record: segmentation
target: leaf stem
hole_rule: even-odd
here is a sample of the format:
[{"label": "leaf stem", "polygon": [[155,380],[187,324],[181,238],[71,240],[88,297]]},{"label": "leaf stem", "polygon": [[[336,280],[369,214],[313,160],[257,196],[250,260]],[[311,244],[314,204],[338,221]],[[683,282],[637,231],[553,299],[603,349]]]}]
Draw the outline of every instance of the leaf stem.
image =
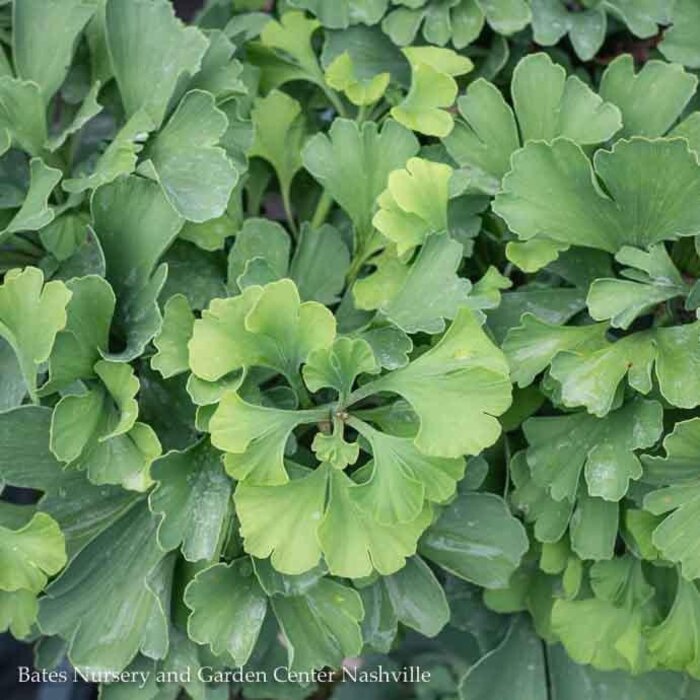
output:
[{"label": "leaf stem", "polygon": [[282,201],[286,219],[294,238],[298,239],[298,230],[292,211],[289,187],[282,187],[281,190]]},{"label": "leaf stem", "polygon": [[311,228],[314,229],[320,228],[325,222],[332,206],[334,200],[326,189],[324,189],[319,199],[311,221]]}]

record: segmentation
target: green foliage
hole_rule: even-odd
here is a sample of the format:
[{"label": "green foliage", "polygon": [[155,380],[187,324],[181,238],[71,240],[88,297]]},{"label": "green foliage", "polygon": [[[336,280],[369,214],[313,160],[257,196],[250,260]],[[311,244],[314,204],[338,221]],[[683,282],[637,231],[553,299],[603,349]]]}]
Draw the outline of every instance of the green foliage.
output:
[{"label": "green foliage", "polygon": [[[287,0],[211,0],[191,26],[178,19],[169,0],[15,0],[0,7],[0,153],[0,629],[37,644],[37,665],[52,669],[64,656],[83,673],[149,672],[145,688],[105,682],[100,697],[302,698],[362,698],[575,700],[693,700],[700,686],[700,378],[700,112],[696,112],[700,19],[694,2],[679,0]],[[429,673],[429,680],[369,685],[353,677],[413,665]],[[242,668],[267,677],[220,684],[197,675]],[[165,684],[158,673],[188,668],[192,678]],[[32,505],[14,504],[15,487],[37,494]],[[272,671],[287,668],[293,679],[282,684]]]}]

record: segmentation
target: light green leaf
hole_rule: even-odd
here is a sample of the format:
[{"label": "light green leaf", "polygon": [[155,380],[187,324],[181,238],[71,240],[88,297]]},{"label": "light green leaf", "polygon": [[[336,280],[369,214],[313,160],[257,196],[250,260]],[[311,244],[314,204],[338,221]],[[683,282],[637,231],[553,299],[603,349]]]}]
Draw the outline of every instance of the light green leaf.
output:
[{"label": "light green leaf", "polygon": [[[523,241],[539,236],[574,245],[597,248],[614,253],[626,245],[644,248],[663,240],[695,235],[700,231],[700,207],[696,204],[700,190],[700,165],[684,141],[635,139],[618,141],[612,151],[597,151],[594,160],[594,170],[581,148],[568,139],[558,138],[551,143],[531,142],[513,155],[511,172],[504,178],[502,190],[496,197],[494,209]],[[599,178],[609,194],[604,193],[595,176]],[[643,173],[654,173],[647,178]]]},{"label": "light green leaf", "polygon": [[379,432],[363,421],[351,419],[347,422],[367,440],[372,450],[373,464],[369,480],[360,485],[356,491],[358,504],[380,523],[389,524],[410,522],[416,519],[423,508],[425,500],[444,504],[454,493],[456,484],[464,476],[465,462],[460,458],[455,459],[424,456],[415,446],[412,438],[398,437]]},{"label": "light green leaf", "polygon": [[419,145],[417,140],[411,132],[392,120],[387,120],[380,131],[375,122],[365,122],[361,127],[349,120],[335,118],[327,136],[319,133],[311,138],[305,146],[303,154],[304,166],[346,212],[354,224],[357,247],[362,248],[370,238],[373,231],[372,220],[376,199],[386,187],[390,173],[403,166],[410,157],[416,155]]},{"label": "light green leaf", "polygon": [[150,475],[157,485],[150,495],[149,504],[152,512],[162,517],[158,530],[158,543],[167,551],[180,547],[183,555],[188,561],[210,560],[214,558],[226,526],[232,489],[232,483],[224,473],[221,454],[203,441],[180,452],[171,452],[151,464]]},{"label": "light green leaf", "polygon": [[454,124],[453,119],[447,110],[452,106],[457,96],[458,87],[454,77],[470,72],[474,66],[470,60],[457,54],[453,50],[429,46],[402,49],[411,64],[412,74],[411,88],[403,101],[391,110],[391,114],[397,121],[413,130],[430,136],[445,137],[451,132]]},{"label": "light green leaf", "polygon": [[330,469],[329,499],[326,512],[318,530],[318,538],[330,572],[341,577],[359,578],[368,576],[375,570],[383,576],[393,574],[405,565],[406,558],[416,553],[418,539],[430,522],[432,515],[430,507],[423,508],[412,521],[399,524],[385,525],[378,522],[362,508],[359,487],[342,470]]},{"label": "light green leaf", "polygon": [[308,19],[303,12],[293,11],[288,11],[281,15],[280,22],[273,19],[266,24],[260,36],[260,40],[264,46],[281,52],[285,60],[289,61],[303,72],[308,79],[323,85],[323,74],[318,62],[312,43],[312,37],[315,31],[321,26],[319,21]]},{"label": "light green leaf", "polygon": [[694,581],[686,581],[679,577],[675,599],[667,617],[659,624],[651,628],[648,633],[648,643],[650,652],[663,668],[686,671],[697,677],[700,672],[700,594]]},{"label": "light green leaf", "polygon": [[41,387],[42,395],[49,394],[66,387],[78,379],[90,379],[95,377],[94,367],[96,362],[101,359],[100,353],[108,350],[109,332],[116,301],[114,294],[108,282],[94,274],[69,280],[66,285],[71,294],[67,309],[67,321],[64,329],[57,334],[52,352],[49,358],[49,381]]},{"label": "light green leaf", "polygon": [[65,327],[67,322],[66,309],[72,294],[63,282],[53,281],[44,284],[44,274],[37,268],[29,267],[22,270],[12,270],[5,275],[3,283],[0,287],[0,334],[11,346],[16,356],[29,393],[34,397],[36,392],[36,378],[40,365],[49,359],[57,333]]},{"label": "light green leaf", "polygon": [[360,653],[362,646],[360,622],[365,614],[361,599],[357,592],[332,580],[323,579],[303,595],[297,596],[272,598],[272,607],[286,639],[289,669],[293,671],[307,671],[324,667],[339,668],[345,658],[356,656]]},{"label": "light green leaf", "polygon": [[350,53],[346,51],[335,58],[326,69],[325,74],[326,83],[335,90],[344,92],[350,101],[357,106],[365,106],[374,104],[383,96],[390,82],[391,74],[387,72],[380,73],[370,78],[357,77]]},{"label": "light green leaf", "polygon": [[[632,55],[623,54],[609,65],[602,77],[600,87],[600,93],[602,98],[618,106],[623,116],[623,129],[620,135],[626,137],[637,135],[651,138],[663,136],[679,117],[695,92],[698,82],[696,77],[684,71],[681,66],[653,60],[646,62],[641,70],[636,74]],[[652,34],[657,31],[655,26]]]},{"label": "light green leaf", "polygon": [[10,592],[26,590],[36,593],[41,592],[47,583],[49,577],[59,572],[67,562],[64,539],[57,523],[45,513],[35,512],[34,508],[1,502],[0,510],[0,590]]},{"label": "light green leaf", "polygon": [[189,370],[189,358],[187,345],[192,335],[195,318],[188,301],[184,295],[179,294],[171,297],[167,302],[164,308],[163,323],[160,331],[153,341],[157,351],[151,360],[151,366],[165,378],[173,377]]},{"label": "light green leaf", "polygon": [[239,174],[228,157],[224,149],[217,145],[229,125],[226,115],[216,107],[214,97],[209,93],[197,89],[186,94],[169,120],[148,145],[144,156],[149,159],[139,166],[139,171],[154,176],[161,185],[166,196],[176,211],[187,220],[199,223],[222,216],[226,210],[232,191],[238,180]]},{"label": "light green leaf", "polygon": [[189,344],[190,366],[195,375],[208,381],[216,381],[234,370],[256,366],[269,367],[283,374],[291,381],[311,351],[330,346],[335,336],[335,319],[329,310],[314,301],[301,303],[297,288],[291,280],[286,279],[263,286],[248,287],[240,296],[223,300],[215,299],[194,324],[193,336]]},{"label": "light green leaf", "polygon": [[25,589],[11,592],[0,591],[0,632],[9,631],[17,639],[29,638],[38,610],[38,605],[35,594]]},{"label": "light green leaf", "polygon": [[619,526],[619,506],[617,502],[604,500],[600,498],[590,496],[583,488],[579,494],[570,525],[570,534],[572,551],[576,553],[580,559],[597,561],[613,559]]},{"label": "light green leaf", "polygon": [[328,477],[325,469],[319,468],[300,478],[294,479],[281,486],[265,486],[249,485],[246,481],[237,485],[234,497],[237,515],[241,523],[240,530],[246,552],[259,559],[271,558],[271,565],[282,574],[301,574],[315,567],[321,559],[321,548],[316,534],[325,510],[327,482]]},{"label": "light green leaf", "polygon": [[55,407],[51,427],[51,449],[59,459],[75,468],[86,470],[91,481],[98,484],[121,484],[138,490],[144,490],[149,485],[148,466],[161,452],[160,444],[153,430],[143,423],[137,423],[138,405],[135,396],[139,389],[139,382],[130,366],[122,363],[99,361],[94,369],[100,381],[87,389],[86,393],[64,396]]},{"label": "light green leaf", "polygon": [[388,391],[399,394],[409,402],[419,418],[421,423],[414,443],[423,454],[430,456],[456,458],[466,454],[476,454],[495,441],[500,433],[500,426],[495,416],[501,415],[510,405],[511,395],[507,364],[503,355],[491,342],[480,327],[473,313],[467,309],[462,309],[438,344],[405,367],[396,370],[365,386],[355,394],[366,395],[380,391]]},{"label": "light green leaf", "polygon": [[209,423],[212,445],[227,453],[225,459],[226,470],[233,478],[256,484],[284,484],[289,480],[284,465],[284,448],[293,430],[299,425],[313,423],[326,417],[326,411],[322,409],[299,411],[291,411],[254,405],[245,401],[235,392],[228,390],[222,397]]},{"label": "light green leaf", "polygon": [[488,588],[504,588],[527,550],[528,542],[523,526],[511,515],[502,499],[492,494],[468,493],[459,496],[444,510],[438,519],[426,532],[421,540],[419,550],[421,554],[449,572],[466,580]]},{"label": "light green leaf", "polygon": [[95,12],[98,4],[98,0],[23,0],[13,3],[13,55],[15,68],[19,78],[36,83],[41,89],[43,97],[47,104],[65,80],[72,62],[74,49],[80,34]]},{"label": "light green leaf", "polygon": [[429,234],[448,231],[448,211],[449,183],[453,171],[450,166],[417,158],[411,158],[407,161],[405,169],[393,171],[389,176],[387,189],[378,197],[379,210],[373,218],[373,224],[382,234],[397,245],[397,251],[400,256],[424,243]]},{"label": "light green leaf", "polygon": [[302,574],[317,565],[323,555],[331,573],[345,577],[359,578],[370,575],[375,568],[384,575],[392,574],[403,566],[407,557],[415,553],[418,538],[430,521],[430,509],[424,509],[413,522],[391,527],[380,525],[362,511],[356,502],[358,486],[342,471],[323,465],[317,469],[282,486],[250,486],[246,483],[238,484],[234,498],[246,551],[258,558],[266,558],[271,555],[271,562],[275,569],[285,574]]},{"label": "light green leaf", "polygon": [[229,564],[220,563],[199,572],[186,588],[184,598],[186,604],[192,611],[188,619],[187,627],[190,637],[199,644],[208,644],[215,656],[227,654],[236,666],[243,666],[248,662],[261,630],[267,609],[267,598],[255,576],[251,562],[246,558],[233,561]]},{"label": "light green leaf", "polygon": [[528,442],[527,459],[536,483],[547,488],[555,500],[575,500],[578,490],[580,475],[584,468],[589,495],[611,501],[619,501],[627,492],[630,479],[639,479],[642,475],[642,466],[634,451],[653,446],[661,435],[663,427],[663,410],[659,403],[638,398],[600,419],[585,413],[576,413],[560,416],[529,418],[522,426]]},{"label": "light green leaf", "polygon": [[175,16],[173,6],[166,0],[156,0],[149,2],[138,0],[107,0],[105,22],[107,43],[112,66],[127,115],[131,117],[140,110],[147,113],[156,127],[160,126],[166,114],[170,100],[181,77],[185,74],[195,75],[208,46],[207,38],[195,27],[187,27]]},{"label": "light green leaf", "polygon": [[[69,642],[69,656],[76,667],[85,670],[118,672],[126,668],[139,651],[152,658],[163,658],[167,651],[168,640],[166,602],[169,597],[169,584],[173,561],[163,560],[164,554],[156,542],[156,518],[150,514],[144,500],[132,507],[77,554],[62,575],[50,585],[40,603],[39,626],[44,634],[59,635]],[[91,614],[100,609],[100,615]]]},{"label": "light green leaf", "polygon": [[407,333],[424,332],[432,334],[442,332],[445,327],[445,319],[454,319],[461,309],[469,304],[470,282],[456,274],[463,258],[463,250],[461,245],[445,234],[430,236],[405,274],[405,278],[392,296],[380,307],[380,311],[388,320]]},{"label": "light green leaf", "polygon": [[530,10],[527,4],[524,0],[476,0],[477,4],[484,14],[488,23],[498,34],[509,35],[521,30],[530,22],[531,17]]}]

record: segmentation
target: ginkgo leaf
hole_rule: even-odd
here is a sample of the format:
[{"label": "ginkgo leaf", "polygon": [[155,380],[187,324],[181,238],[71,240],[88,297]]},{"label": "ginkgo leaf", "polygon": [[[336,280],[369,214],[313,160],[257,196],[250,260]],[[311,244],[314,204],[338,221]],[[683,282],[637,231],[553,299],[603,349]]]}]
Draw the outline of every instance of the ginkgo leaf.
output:
[{"label": "ginkgo leaf", "polygon": [[665,25],[670,23],[669,12],[672,4],[665,0],[606,0],[605,5],[610,12],[623,21],[636,36],[644,38],[654,36],[658,31],[658,24]]},{"label": "ginkgo leaf", "polygon": [[11,592],[0,591],[0,631],[9,631],[16,639],[24,639],[30,636],[38,611],[38,605],[35,594],[28,590],[19,590]]},{"label": "ginkgo leaf", "polygon": [[48,394],[65,387],[80,379],[90,379],[95,377],[94,366],[101,358],[100,353],[108,350],[110,328],[116,301],[114,293],[108,282],[95,274],[67,281],[66,286],[71,295],[67,308],[67,318],[65,326],[57,335],[49,360],[49,380],[41,389],[41,394]]},{"label": "ginkgo leaf", "polygon": [[527,549],[527,537],[521,523],[511,516],[505,503],[495,494],[462,494],[446,508],[421,539],[419,551],[425,557],[456,576],[489,588],[502,588],[506,586],[511,575],[518,566]]},{"label": "ginkgo leaf", "polygon": [[430,136],[446,137],[451,131],[455,122],[446,109],[452,106],[457,96],[458,87],[454,77],[470,72],[474,66],[470,60],[457,54],[453,50],[429,47],[413,47],[402,50],[411,64],[412,76],[411,88],[403,101],[391,110],[391,114],[397,121],[411,129]]},{"label": "ginkgo leaf", "polygon": [[647,61],[639,72],[635,73],[634,61],[630,55],[623,54],[610,64],[602,76],[600,87],[600,95],[606,100],[614,104],[620,109],[623,119],[623,128],[620,135],[626,137],[638,135],[652,138],[663,136],[679,117],[695,92],[698,82],[696,77],[684,71],[681,66],[660,61]]},{"label": "ginkgo leaf", "polygon": [[73,53],[78,37],[95,12],[98,4],[97,0],[31,0],[13,5],[13,54],[15,67],[19,78],[36,83],[41,89],[44,99],[47,103],[59,88],[66,77],[73,58]]},{"label": "ginkgo leaf", "polygon": [[176,237],[184,221],[173,209],[156,183],[134,176],[127,176],[97,189],[90,200],[95,232],[103,250],[106,263],[106,277],[114,289],[117,299],[115,320],[126,347],[121,353],[113,353],[110,358],[120,360],[130,360],[142,353],[145,346],[160,329],[162,318],[157,299],[167,276],[167,267],[157,262]]},{"label": "ginkgo leaf", "polygon": [[372,450],[373,462],[370,479],[357,488],[357,502],[380,523],[389,524],[414,521],[423,508],[425,499],[443,504],[454,494],[457,481],[464,475],[465,463],[461,458],[455,459],[425,456],[416,447],[411,438],[393,436],[376,430],[363,421],[352,418],[347,422],[367,440]]},{"label": "ginkgo leaf", "polygon": [[49,151],[54,152],[63,146],[70,136],[78,132],[89,122],[102,111],[103,107],[97,100],[102,84],[98,81],[93,84],[80,106],[74,114],[71,120],[63,125],[59,132],[50,138],[47,147]]},{"label": "ginkgo leaf", "polygon": [[582,8],[578,11],[572,11],[562,0],[531,0],[533,34],[536,43],[542,46],[554,46],[567,34],[578,57],[583,61],[588,61],[592,59],[601,47],[605,39],[607,26],[607,16],[603,6],[594,6]]},{"label": "ginkgo leaf", "polygon": [[605,102],[576,76],[567,77],[565,69],[551,61],[547,54],[539,53],[523,58],[514,69],[511,87],[513,110],[507,103],[499,91],[492,83],[480,79],[471,84],[464,95],[457,101],[462,118],[444,141],[450,155],[491,193],[495,194],[503,177],[510,169],[510,157],[521,145],[534,140],[550,141],[558,137],[565,137],[581,145],[597,144],[607,140],[620,129],[622,124],[620,111],[610,101]]},{"label": "ginkgo leaf", "polygon": [[359,487],[343,471],[332,469],[329,476],[329,491],[327,509],[318,529],[318,539],[330,572],[339,576],[357,578],[368,576],[375,570],[383,575],[393,574],[404,566],[406,559],[416,553],[418,539],[430,522],[432,515],[430,507],[424,507],[408,522],[387,525],[379,522],[362,508]]},{"label": "ginkgo leaf", "polygon": [[12,348],[16,356],[29,393],[35,397],[37,376],[40,365],[49,359],[57,333],[65,327],[67,322],[66,308],[71,298],[71,293],[64,283],[59,281],[44,282],[44,276],[40,269],[29,267],[23,270],[12,270],[6,273],[3,283],[0,287],[0,334]]},{"label": "ginkgo leaf", "polygon": [[292,0],[290,4],[295,7],[303,8],[313,13],[325,27],[336,29],[345,29],[350,25],[361,23],[368,25],[376,24],[383,16],[388,5],[388,0],[340,0],[329,5],[321,0]]},{"label": "ginkgo leaf", "polygon": [[403,166],[409,158],[416,155],[420,144],[411,132],[393,120],[387,120],[380,131],[374,122],[365,122],[361,127],[349,120],[335,119],[327,135],[318,133],[308,141],[303,152],[304,166],[326,189],[333,198],[347,213],[355,226],[356,246],[361,250],[373,233],[372,220],[376,199],[386,187],[390,173]]},{"label": "ginkgo leaf", "polygon": [[663,411],[659,403],[638,398],[600,419],[588,414],[575,413],[560,416],[529,418],[522,426],[529,445],[526,455],[535,483],[547,487],[554,500],[575,500],[582,470],[584,471],[589,495],[617,502],[627,493],[630,479],[639,479],[642,475],[642,465],[634,451],[653,446],[661,435],[663,424]]},{"label": "ginkgo leaf", "polygon": [[306,138],[306,125],[301,106],[298,102],[281,91],[273,90],[266,97],[257,99],[251,113],[255,134],[253,143],[247,154],[251,157],[259,157],[270,163],[275,170],[286,205],[289,211],[289,204],[291,185],[295,175],[302,167],[302,147]]},{"label": "ginkgo leaf", "polygon": [[377,260],[378,271],[357,282],[353,290],[357,306],[362,309],[378,309],[382,315],[406,333],[420,332],[437,333],[445,329],[445,319],[454,319],[460,308],[469,305],[470,282],[456,274],[463,257],[463,247],[446,233],[430,236],[420,250],[411,264],[404,264],[389,250],[382,259]]},{"label": "ginkgo leaf", "polygon": [[139,382],[129,364],[101,361],[94,368],[99,381],[80,394],[64,396],[55,407],[51,427],[51,449],[60,460],[76,468],[86,470],[91,481],[98,484],[108,483],[129,485],[137,490],[145,490],[149,483],[148,468],[153,459],[160,455],[161,447],[155,432],[148,425],[137,423],[138,407],[135,396],[139,389]]},{"label": "ginkgo leaf", "polygon": [[526,312],[521,319],[521,325],[510,330],[503,344],[503,348],[511,367],[511,376],[519,386],[524,387],[532,383],[537,375],[548,367],[558,353],[568,351],[576,352],[590,346],[595,350],[603,344],[607,328],[606,324],[595,324],[580,326],[561,326],[550,324],[540,320],[532,314]]},{"label": "ginkgo leaf", "polygon": [[680,563],[683,576],[690,580],[695,579],[700,568],[700,555],[695,544],[694,525],[700,511],[700,421],[695,418],[676,423],[672,432],[665,436],[663,444],[665,455],[659,456],[644,455],[645,480],[661,488],[646,495],[644,501],[645,510],[655,515],[667,515],[653,532],[652,541],[667,560]]},{"label": "ginkgo leaf", "polygon": [[313,423],[328,417],[325,409],[312,409],[304,411],[291,411],[255,405],[244,401],[237,393],[230,391],[223,395],[209,423],[212,445],[227,453],[225,459],[226,470],[233,478],[256,484],[284,484],[289,480],[284,464],[284,448],[293,430],[299,425]]},{"label": "ginkgo leaf", "polygon": [[[618,141],[612,151],[597,151],[592,166],[582,149],[569,139],[557,138],[552,143],[532,142],[513,155],[512,169],[503,180],[502,190],[495,198],[494,209],[523,241],[542,236],[569,244],[597,248],[615,253],[626,244],[642,248],[664,240],[694,235],[700,231],[700,209],[696,204],[695,190],[700,191],[700,166],[694,154],[683,140],[648,140],[639,138]],[[596,178],[600,178],[608,194],[604,193]],[[642,177],[631,178],[631,173],[641,173]]]},{"label": "ginkgo leaf", "polygon": [[406,168],[392,172],[389,176],[387,189],[378,197],[379,210],[373,218],[373,224],[383,235],[396,244],[398,254],[402,255],[424,242],[429,234],[448,231],[448,210],[449,184],[453,171],[450,166],[417,158],[410,158],[406,164]]},{"label": "ginkgo leaf", "polygon": [[148,145],[144,154],[146,161],[139,166],[139,172],[152,176],[160,183],[166,196],[176,211],[189,221],[202,222],[216,218],[224,214],[232,191],[238,180],[239,175],[223,148],[217,144],[229,125],[226,115],[216,107],[214,97],[209,93],[199,90],[194,90],[186,94],[171,117]]},{"label": "ginkgo leaf", "polygon": [[[301,302],[297,288],[291,280],[285,279],[268,285],[249,287],[239,296],[227,299],[215,299],[194,324],[193,334],[189,344],[190,366],[195,375],[209,381],[216,381],[234,370],[254,366],[270,367],[283,374],[291,381],[311,351],[330,346],[335,336],[335,318],[325,307],[315,302]],[[217,348],[216,354],[212,354],[211,348]]]},{"label": "ginkgo leaf", "polygon": [[48,166],[39,158],[32,158],[30,162],[30,186],[21,207],[0,233],[0,242],[10,234],[20,231],[39,230],[54,221],[55,211],[49,204],[49,197],[60,180],[62,175],[60,170]]},{"label": "ginkgo leaf", "polygon": [[188,619],[187,626],[190,637],[199,644],[208,644],[215,656],[227,654],[236,666],[243,666],[248,662],[259,636],[267,610],[267,597],[257,580],[250,559],[236,559],[229,564],[220,563],[200,571],[187,587],[184,596],[185,603],[192,611]]},{"label": "ginkgo leaf", "polygon": [[91,167],[83,172],[80,167],[75,177],[65,179],[62,184],[63,189],[70,193],[80,193],[114,181],[121,175],[130,174],[135,170],[138,156],[148,135],[155,127],[154,123],[149,115],[142,109],[133,114],[116,135],[114,139]]},{"label": "ginkgo leaf", "polygon": [[418,538],[431,520],[430,508],[423,509],[412,522],[391,526],[382,525],[361,510],[356,501],[358,485],[342,472],[327,465],[323,465],[281,486],[256,486],[243,483],[237,486],[234,498],[246,551],[258,558],[269,558],[274,568],[285,574],[302,574],[317,565],[323,555],[331,573],[354,578],[370,575],[374,569],[385,575],[395,572],[403,566],[406,558],[415,553]]},{"label": "ginkgo leaf", "polygon": [[194,74],[199,68],[208,45],[206,37],[195,27],[187,27],[175,16],[173,6],[166,0],[155,0],[149,3],[138,0],[107,0],[105,19],[106,38],[112,67],[128,118],[140,110],[147,112],[156,127],[160,126],[166,114],[169,102],[183,74]]},{"label": "ginkgo leaf", "polygon": [[648,394],[652,387],[652,365],[662,396],[672,404],[679,407],[690,408],[698,404],[697,388],[694,380],[695,368],[700,360],[700,326],[696,323],[680,326],[655,329],[634,334],[612,343],[606,342],[602,347],[580,348],[576,351],[560,353],[553,359],[550,374],[560,384],[562,401],[568,406],[585,406],[591,413],[603,417],[612,407],[616,390],[626,376],[631,387],[643,394]]},{"label": "ginkgo leaf", "polygon": [[620,273],[629,279],[624,280],[600,278],[595,280],[590,287],[587,299],[587,303],[591,317],[598,321],[610,319],[611,326],[626,329],[639,316],[651,310],[658,304],[679,296],[687,295],[689,288],[676,268],[662,244],[656,244],[646,252],[633,248],[623,247],[615,256],[619,263],[633,266]]},{"label": "ginkgo leaf", "polygon": [[[157,519],[150,513],[144,501],[140,501],[127,510],[120,518],[101,532],[74,557],[61,576],[50,585],[40,603],[39,625],[44,634],[60,636],[68,642],[70,658],[77,668],[117,672],[124,670],[140,650],[151,658],[163,658],[167,652],[168,634],[166,603],[169,597],[173,560],[166,559],[156,540]],[[101,615],[90,615],[96,609],[100,609]],[[117,623],[121,634],[113,634]]]},{"label": "ginkgo leaf", "polygon": [[672,26],[666,29],[662,41],[659,46],[661,53],[670,61],[682,64],[690,68],[700,68],[700,49],[695,40],[700,23],[700,9],[693,0],[677,0],[672,9]]},{"label": "ginkgo leaf", "polygon": [[374,355],[370,346],[365,340],[358,338],[341,337],[336,339],[332,346],[315,350],[309,354],[303,369],[303,375],[305,383],[312,392],[316,392],[325,387],[334,389],[340,395],[342,401],[349,395],[358,376],[364,373],[376,374],[379,370]]},{"label": "ginkgo leaf", "polygon": [[153,343],[158,350],[151,360],[151,366],[159,372],[163,377],[168,378],[187,371],[189,367],[188,343],[192,335],[195,317],[185,296],[179,294],[171,297],[165,305],[163,315],[163,323],[159,334],[155,337]]},{"label": "ginkgo leaf", "polygon": [[211,560],[222,537],[227,521],[232,485],[223,470],[222,455],[205,442],[201,442],[183,451],[170,452],[153,463],[150,468],[151,477],[158,484],[148,497],[151,511],[162,516],[158,531],[158,540],[164,550],[168,551],[180,546],[184,557],[189,561]]},{"label": "ginkgo leaf", "polygon": [[335,668],[341,665],[344,658],[357,656],[362,648],[362,638],[360,623],[365,614],[360,595],[353,589],[328,579],[323,579],[300,596],[276,596],[271,599],[272,607],[286,640],[288,665],[291,671],[308,671],[329,666]]},{"label": "ginkgo leaf", "polygon": [[[281,279],[285,277],[288,269],[291,247],[290,236],[280,224],[265,219],[249,218],[244,223],[237,235],[228,257],[228,288],[233,292],[241,291],[240,281],[245,280],[245,272],[250,270],[250,266],[254,261],[263,262],[271,275],[276,279]],[[244,287],[253,285],[247,283]]]},{"label": "ginkgo leaf", "polygon": [[666,618],[648,631],[648,647],[654,658],[666,668],[689,672],[696,677],[700,671],[700,594],[694,581],[686,581],[679,577],[675,598]]},{"label": "ginkgo leaf", "polygon": [[409,402],[419,418],[420,426],[415,441],[417,448],[427,456],[456,458],[466,454],[476,454],[495,441],[500,433],[500,426],[495,416],[501,415],[512,402],[506,359],[481,329],[473,313],[468,309],[461,309],[445,334],[437,344],[408,365],[365,385],[350,398],[356,400],[380,391],[388,391],[399,394]]},{"label": "ginkgo leaf", "polygon": [[279,21],[273,19],[266,24],[260,35],[261,42],[264,46],[281,52],[287,61],[289,60],[302,71],[306,78],[316,82],[323,83],[323,74],[311,42],[314,32],[322,25],[316,20],[308,19],[303,12],[295,11],[286,11],[281,17]]},{"label": "ginkgo leaf", "polygon": [[2,564],[0,576],[0,590],[11,592],[27,590],[37,594],[44,589],[49,577],[59,572],[67,561],[63,536],[56,522],[45,513],[35,512],[34,508],[19,506],[4,501],[0,506],[0,560]]},{"label": "ginkgo leaf", "polygon": [[[39,156],[48,137],[47,125],[43,101],[39,86],[33,82],[16,79],[3,74],[0,78],[0,128],[6,132],[11,141],[33,156]],[[8,149],[11,142],[7,141],[4,145],[3,151]]]},{"label": "ginkgo leaf", "polygon": [[356,75],[352,59],[347,51],[335,58],[327,67],[325,73],[326,82],[335,90],[344,92],[352,103],[358,106],[372,105],[378,101],[384,94],[389,84],[391,76],[388,72],[381,73],[370,78],[361,78]]}]

